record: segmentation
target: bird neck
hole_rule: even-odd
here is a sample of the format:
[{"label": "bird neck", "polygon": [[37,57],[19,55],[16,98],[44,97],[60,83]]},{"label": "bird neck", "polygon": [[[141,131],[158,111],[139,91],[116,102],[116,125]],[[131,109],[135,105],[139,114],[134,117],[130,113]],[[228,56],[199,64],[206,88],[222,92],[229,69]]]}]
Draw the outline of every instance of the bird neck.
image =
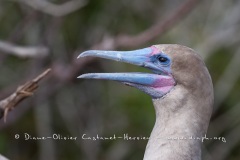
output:
[{"label": "bird neck", "polygon": [[205,136],[208,126],[211,114],[212,108],[209,103],[205,103],[206,100],[197,97],[181,86],[176,86],[173,90],[163,97],[159,99],[153,99],[153,103],[155,108],[156,114],[156,121],[145,151],[144,160],[159,160],[157,159],[166,160],[172,159],[183,160],[201,160],[201,145],[202,143],[201,138]]}]

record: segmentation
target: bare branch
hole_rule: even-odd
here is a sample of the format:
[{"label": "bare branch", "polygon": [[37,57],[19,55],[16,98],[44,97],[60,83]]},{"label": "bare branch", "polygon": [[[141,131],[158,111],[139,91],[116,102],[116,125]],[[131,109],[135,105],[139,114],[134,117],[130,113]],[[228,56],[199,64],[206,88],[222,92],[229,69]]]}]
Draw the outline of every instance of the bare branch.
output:
[{"label": "bare branch", "polygon": [[[230,27],[229,27],[226,29],[222,29],[218,31],[211,35],[206,36],[206,37],[202,43],[196,47],[196,50],[200,52],[203,59],[207,60],[211,55],[217,47],[218,46],[222,46],[227,47],[233,45],[240,42],[239,34],[239,30],[238,32],[239,25],[235,25]],[[225,40],[228,39],[228,41]]]},{"label": "bare branch", "polygon": [[7,158],[0,154],[0,160],[9,160]]},{"label": "bare branch", "polygon": [[229,94],[232,89],[236,83],[240,75],[239,69],[240,63],[239,65],[240,53],[240,47],[235,54],[227,67],[224,72],[219,79],[215,85],[215,91],[216,97],[215,106],[215,111],[219,108],[221,103],[224,101]]},{"label": "bare branch", "polygon": [[184,17],[190,13],[199,1],[200,0],[187,0],[187,1],[173,12],[173,14],[170,14],[166,19],[162,20],[160,18],[157,23],[141,33],[137,35],[133,36],[120,36],[115,39],[116,43],[116,47],[134,47],[139,46],[156,38],[163,34],[177,23]]},{"label": "bare branch", "polygon": [[25,83],[25,84],[18,87],[15,92],[8,97],[1,101],[0,102],[0,112],[1,110],[0,118],[4,117],[4,121],[6,121],[6,118],[8,114],[8,112],[15,108],[20,102],[29,97],[33,95],[33,94],[36,90],[38,87],[38,82],[43,79],[43,78],[47,76],[47,75],[51,70],[52,69],[48,69],[34,79]]},{"label": "bare branch", "polygon": [[38,57],[43,57],[47,55],[48,55],[49,51],[49,49],[45,47],[24,47],[15,45],[7,42],[1,41],[0,42],[0,50],[6,53],[10,54],[23,58],[29,57],[33,58]]},{"label": "bare branch", "polygon": [[31,7],[35,9],[50,15],[58,17],[63,16],[64,16],[73,12],[83,7],[87,4],[87,0],[75,0],[69,1],[59,5],[51,3],[45,0],[16,0],[14,1],[21,2],[22,2]]},{"label": "bare branch", "polygon": [[[117,36],[114,38],[109,36],[105,36],[102,42],[98,43],[91,47],[93,49],[109,49],[113,50],[120,47],[128,48],[131,47],[136,47],[141,45],[162,35],[163,34],[172,27],[191,11],[196,5],[199,0],[186,0],[186,1],[183,5],[178,8],[169,16],[164,20],[163,21],[159,20],[156,24],[137,35],[133,36],[125,36],[121,35]],[[83,69],[86,64],[92,63],[95,59],[94,57],[90,57],[83,60],[77,60],[75,56],[73,61],[73,65],[69,66],[69,67],[57,65],[56,64],[52,67],[56,69],[54,73],[56,77],[63,81],[67,81],[76,77],[77,73],[79,73],[79,70]],[[62,73],[62,68],[66,70]],[[59,68],[61,68],[61,72],[59,72]],[[61,74],[64,73],[66,74]]]},{"label": "bare branch", "polygon": [[210,152],[210,153],[214,159],[222,160],[227,159],[229,158],[227,157],[231,152],[234,148],[236,146],[239,144],[240,138],[239,134],[240,130],[240,125],[239,125],[235,127],[235,128],[228,132],[229,133],[225,136],[224,136],[227,142],[227,143],[218,142],[214,145],[213,146]]}]

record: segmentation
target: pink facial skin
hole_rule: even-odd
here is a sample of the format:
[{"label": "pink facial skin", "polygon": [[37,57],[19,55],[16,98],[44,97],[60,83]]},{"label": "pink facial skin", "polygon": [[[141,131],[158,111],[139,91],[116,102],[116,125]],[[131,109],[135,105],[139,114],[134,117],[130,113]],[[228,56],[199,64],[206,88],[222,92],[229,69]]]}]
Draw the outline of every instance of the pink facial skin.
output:
[{"label": "pink facial skin", "polygon": [[159,53],[158,47],[157,49],[155,46],[154,46],[149,47],[153,50],[152,51],[151,55],[155,55],[155,54]]},{"label": "pink facial skin", "polygon": [[163,93],[166,93],[170,91],[175,85],[175,81],[173,77],[171,76],[169,76],[159,75],[159,78],[153,83],[153,87],[157,90]]},{"label": "pink facial skin", "polygon": [[[159,78],[154,82],[152,87],[156,88],[154,89],[161,92],[164,94],[169,92],[175,85],[175,81],[171,74],[166,75],[168,76],[164,75],[159,75]],[[149,47],[153,50],[152,51],[151,55],[154,55],[159,53],[160,52],[159,49],[154,46]]]}]

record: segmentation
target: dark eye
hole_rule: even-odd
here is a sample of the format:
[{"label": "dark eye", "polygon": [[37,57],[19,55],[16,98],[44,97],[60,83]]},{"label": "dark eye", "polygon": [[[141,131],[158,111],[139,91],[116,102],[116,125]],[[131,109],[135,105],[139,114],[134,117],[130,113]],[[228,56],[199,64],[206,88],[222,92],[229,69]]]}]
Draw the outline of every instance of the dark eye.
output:
[{"label": "dark eye", "polygon": [[171,64],[171,60],[169,56],[162,52],[158,54],[154,54],[156,55],[152,56],[152,59],[153,57],[152,62],[156,63],[156,65],[165,66],[167,67],[168,66]]},{"label": "dark eye", "polygon": [[164,57],[160,57],[157,59],[161,62],[163,62],[163,63],[168,61],[168,59]]}]

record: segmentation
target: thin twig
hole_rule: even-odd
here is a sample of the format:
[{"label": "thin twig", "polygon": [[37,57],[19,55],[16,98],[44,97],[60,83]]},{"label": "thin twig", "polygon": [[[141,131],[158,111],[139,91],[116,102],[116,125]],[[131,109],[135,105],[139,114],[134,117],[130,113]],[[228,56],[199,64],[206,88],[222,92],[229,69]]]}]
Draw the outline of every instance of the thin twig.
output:
[{"label": "thin twig", "polygon": [[14,1],[21,2],[22,2],[31,7],[35,9],[50,15],[60,17],[60,16],[64,16],[73,12],[83,7],[87,4],[87,1],[85,0],[76,0],[68,1],[64,3],[59,5],[51,3],[46,0],[16,0]]},{"label": "thin twig", "polygon": [[45,47],[24,47],[15,45],[8,42],[0,41],[0,50],[4,52],[5,53],[11,54],[22,58],[30,57],[32,58],[43,57],[47,55],[48,55],[49,51],[49,49]]},{"label": "thin twig", "polygon": [[43,78],[47,76],[47,75],[51,70],[52,69],[48,69],[42,73],[34,79],[25,83],[25,84],[18,87],[15,92],[8,97],[1,101],[0,102],[0,112],[1,110],[0,118],[4,117],[4,121],[6,122],[6,119],[9,112],[10,111],[16,107],[20,102],[29,97],[33,95],[33,94],[36,90],[38,87],[38,82],[43,79]]}]

